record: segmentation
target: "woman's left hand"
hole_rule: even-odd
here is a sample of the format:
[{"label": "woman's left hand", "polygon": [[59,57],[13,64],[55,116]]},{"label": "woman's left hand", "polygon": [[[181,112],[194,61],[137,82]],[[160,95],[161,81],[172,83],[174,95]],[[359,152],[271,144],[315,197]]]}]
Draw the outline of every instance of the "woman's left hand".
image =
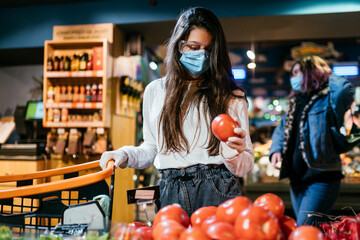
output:
[{"label": "woman's left hand", "polygon": [[239,137],[229,137],[227,142],[226,143],[229,147],[234,149],[241,153],[245,150],[246,143],[245,139],[246,133],[242,128],[235,128],[234,131],[238,136]]}]

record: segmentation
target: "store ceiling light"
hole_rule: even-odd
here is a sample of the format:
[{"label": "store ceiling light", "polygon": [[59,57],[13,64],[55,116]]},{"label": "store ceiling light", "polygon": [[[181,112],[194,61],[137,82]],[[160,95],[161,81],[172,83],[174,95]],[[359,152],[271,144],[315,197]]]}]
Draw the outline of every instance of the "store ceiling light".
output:
[{"label": "store ceiling light", "polygon": [[153,70],[155,71],[158,67],[158,65],[153,61],[152,60],[149,64],[149,67]]},{"label": "store ceiling light", "polygon": [[359,74],[359,66],[357,65],[339,65],[335,66],[334,64],[332,71],[333,70],[334,75],[341,76],[358,76]]},{"label": "store ceiling light", "polygon": [[255,54],[252,50],[248,50],[246,53],[249,58],[249,59],[254,60],[255,58]]},{"label": "store ceiling light", "polygon": [[254,62],[251,62],[246,66],[250,69],[255,69],[256,65]]}]

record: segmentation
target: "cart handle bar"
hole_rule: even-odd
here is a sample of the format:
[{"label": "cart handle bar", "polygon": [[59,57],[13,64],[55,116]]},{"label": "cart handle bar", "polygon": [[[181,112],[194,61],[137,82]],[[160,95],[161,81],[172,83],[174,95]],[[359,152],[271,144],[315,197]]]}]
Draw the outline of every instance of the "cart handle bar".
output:
[{"label": "cart handle bar", "polygon": [[0,176],[0,183],[5,182],[21,181],[22,180],[36,179],[54,176],[85,170],[92,169],[98,167],[99,167],[99,160],[95,160],[97,161],[94,161],[82,164],[79,164],[71,166],[54,169],[47,170],[29,173],[12,175]]},{"label": "cart handle bar", "polygon": [[[70,189],[87,185],[95,183],[105,179],[113,174],[114,170],[114,161],[109,161],[106,169],[98,172],[72,178],[34,185],[19,187],[12,189],[0,190],[0,199],[6,199],[10,198],[27,196],[50,192],[62,190]],[[55,170],[59,172],[65,169],[66,173],[70,167],[65,167],[48,171],[54,172]],[[88,165],[92,166],[96,164],[98,167],[99,161],[95,161],[90,163],[82,164],[80,165]],[[83,168],[80,166],[78,170]],[[73,166],[74,169],[77,166]],[[44,172],[49,172],[47,171],[41,171]],[[69,172],[74,172],[73,170]],[[90,169],[89,168],[84,169]]]}]

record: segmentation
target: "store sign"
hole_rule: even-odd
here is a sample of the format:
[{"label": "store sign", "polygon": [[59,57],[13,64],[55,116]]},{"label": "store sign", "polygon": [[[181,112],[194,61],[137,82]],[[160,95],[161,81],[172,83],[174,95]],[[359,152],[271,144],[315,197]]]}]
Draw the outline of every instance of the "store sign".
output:
[{"label": "store sign", "polygon": [[63,41],[66,40],[94,40],[107,39],[109,43],[113,43],[114,31],[114,24],[108,23],[103,24],[97,24],[77,25],[73,25],[53,26],[53,40]]}]

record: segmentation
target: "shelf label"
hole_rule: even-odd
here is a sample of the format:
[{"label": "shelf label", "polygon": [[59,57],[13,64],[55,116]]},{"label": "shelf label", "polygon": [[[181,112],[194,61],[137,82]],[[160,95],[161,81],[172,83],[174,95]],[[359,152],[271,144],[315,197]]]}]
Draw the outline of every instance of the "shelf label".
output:
[{"label": "shelf label", "polygon": [[63,128],[58,128],[57,133],[60,135],[65,133],[65,129]]},{"label": "shelf label", "polygon": [[90,103],[85,103],[85,108],[91,108],[92,104]]},{"label": "shelf label", "polygon": [[155,200],[160,198],[160,195],[159,186],[150,186],[152,187],[148,187],[133,189],[127,190],[127,196],[128,204],[136,203],[142,200]]},{"label": "shelf label", "polygon": [[83,108],[83,103],[76,103],[76,108],[81,108],[79,109]]},{"label": "shelf label", "polygon": [[76,135],[77,133],[77,129],[75,128],[71,128],[70,131],[71,136],[72,135]]},{"label": "shelf label", "polygon": [[104,134],[104,128],[97,128],[96,130],[97,134]]},{"label": "shelf label", "polygon": [[97,104],[96,102],[96,108],[101,109],[103,105],[102,106],[102,102],[98,102]]}]

